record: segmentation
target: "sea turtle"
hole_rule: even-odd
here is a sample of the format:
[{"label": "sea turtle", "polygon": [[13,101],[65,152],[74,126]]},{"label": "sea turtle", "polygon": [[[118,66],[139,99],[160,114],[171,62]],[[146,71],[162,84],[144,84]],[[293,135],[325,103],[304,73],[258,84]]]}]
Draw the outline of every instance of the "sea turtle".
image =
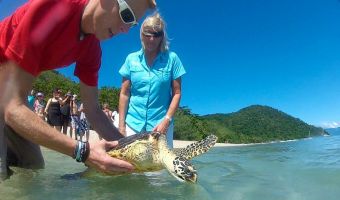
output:
[{"label": "sea turtle", "polygon": [[200,141],[187,146],[186,148],[173,150],[173,149],[168,148],[165,135],[158,132],[152,132],[150,133],[137,134],[120,139],[117,146],[107,152],[112,157],[118,158],[129,162],[134,165],[135,169],[133,172],[139,173],[144,172],[157,171],[165,168],[172,175],[180,181],[185,181],[195,183],[197,180],[197,173],[195,167],[188,161],[192,158],[208,151],[217,141],[217,136],[211,135]]}]

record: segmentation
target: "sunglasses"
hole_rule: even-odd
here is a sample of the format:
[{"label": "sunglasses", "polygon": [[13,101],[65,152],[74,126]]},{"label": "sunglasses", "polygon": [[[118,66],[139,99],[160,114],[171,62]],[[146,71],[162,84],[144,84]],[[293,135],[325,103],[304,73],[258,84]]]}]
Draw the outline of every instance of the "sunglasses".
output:
[{"label": "sunglasses", "polygon": [[136,18],[132,10],[128,4],[123,0],[117,0],[119,7],[119,12],[121,20],[126,24],[133,26],[138,25],[137,19]]},{"label": "sunglasses", "polygon": [[163,31],[153,32],[144,32],[143,30],[142,34],[146,37],[150,38],[151,37],[158,38],[163,36],[164,34],[164,32]]}]

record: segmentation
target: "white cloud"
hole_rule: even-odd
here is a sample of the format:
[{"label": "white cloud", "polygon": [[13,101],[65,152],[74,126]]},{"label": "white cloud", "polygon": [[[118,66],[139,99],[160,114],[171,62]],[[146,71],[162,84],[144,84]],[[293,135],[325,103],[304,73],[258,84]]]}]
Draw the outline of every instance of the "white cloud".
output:
[{"label": "white cloud", "polygon": [[340,127],[340,122],[323,122],[322,124],[321,122],[321,127],[324,128],[335,128]]}]

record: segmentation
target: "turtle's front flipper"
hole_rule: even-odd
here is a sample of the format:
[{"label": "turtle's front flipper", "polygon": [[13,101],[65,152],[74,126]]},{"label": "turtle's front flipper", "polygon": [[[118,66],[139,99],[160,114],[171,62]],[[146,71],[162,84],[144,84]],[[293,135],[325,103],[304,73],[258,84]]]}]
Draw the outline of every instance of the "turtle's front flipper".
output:
[{"label": "turtle's front flipper", "polygon": [[188,160],[192,159],[192,158],[202,154],[206,152],[212,147],[214,146],[218,138],[214,135],[210,135],[207,137],[197,142],[191,144],[184,148],[180,149],[174,151],[176,155],[187,159]]}]

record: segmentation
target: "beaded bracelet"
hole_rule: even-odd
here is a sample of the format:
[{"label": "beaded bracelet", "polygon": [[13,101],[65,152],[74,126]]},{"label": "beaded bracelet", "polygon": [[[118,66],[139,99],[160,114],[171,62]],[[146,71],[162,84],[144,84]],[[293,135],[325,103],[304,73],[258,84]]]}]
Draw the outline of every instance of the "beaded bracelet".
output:
[{"label": "beaded bracelet", "polygon": [[90,151],[90,147],[88,142],[77,141],[77,143],[74,153],[74,159],[78,162],[85,162],[89,155]]}]

